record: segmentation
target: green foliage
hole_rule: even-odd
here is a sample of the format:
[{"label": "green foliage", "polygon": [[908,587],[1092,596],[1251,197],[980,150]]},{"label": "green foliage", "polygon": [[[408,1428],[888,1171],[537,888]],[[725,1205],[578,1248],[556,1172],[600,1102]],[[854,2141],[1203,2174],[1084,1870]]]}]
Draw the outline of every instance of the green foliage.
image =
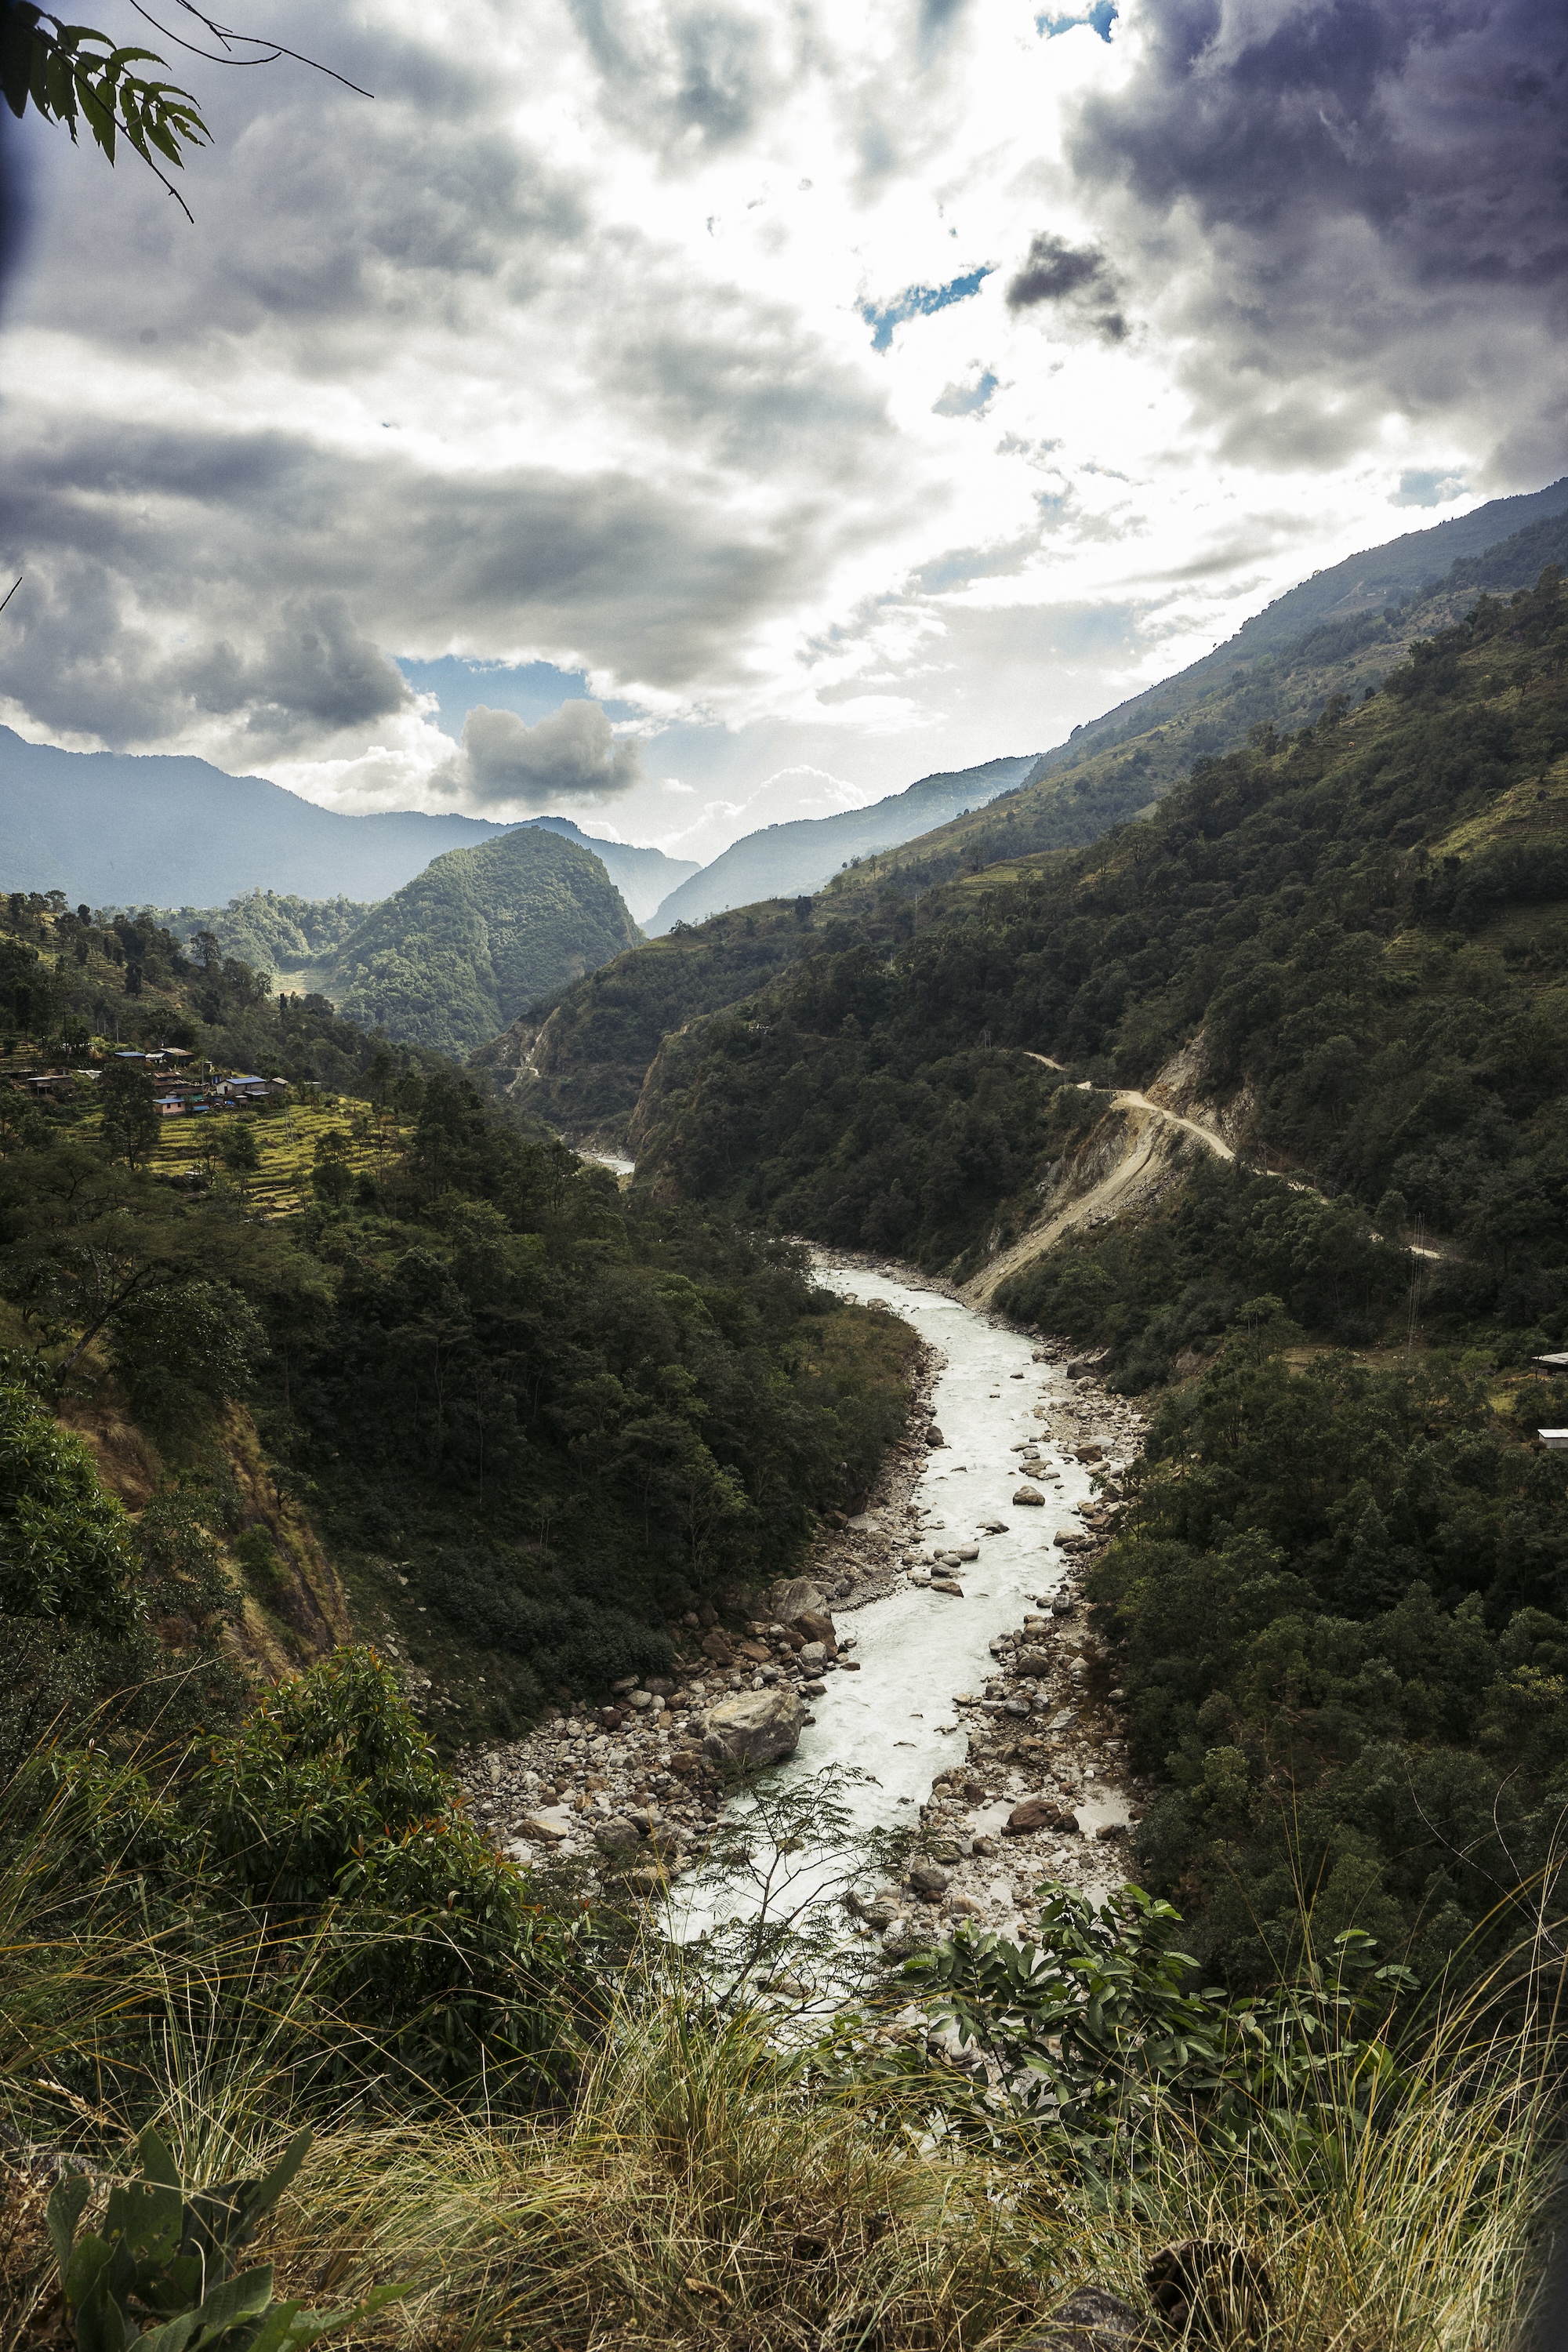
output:
[{"label": "green foliage", "polygon": [[1399,2081],[1386,2035],[1393,2006],[1415,1983],[1407,1969],[1380,1964],[1372,1939],[1353,1929],[1336,1937],[1326,1965],[1309,1957],[1305,1972],[1261,1995],[1239,1998],[1193,1983],[1197,1963],[1170,1942],[1181,1921],[1173,1907],[1128,1885],[1098,1906],[1081,1894],[1044,1888],[1037,1940],[1019,1944],[967,1927],[905,1965],[902,1980],[934,2021],[955,2027],[961,2047],[975,2050],[994,2071],[997,2091],[948,2098],[951,2123],[992,2133],[1001,2113],[1033,2125],[1101,2179],[1151,2164],[1165,2120],[1233,2152],[1247,2149],[1255,2134],[1272,2150],[1318,2130],[1335,2137]]},{"label": "green foliage", "polygon": [[247,2243],[300,2170],[312,2135],[300,2131],[264,2179],[225,2181],[187,2194],[171,2153],[150,2126],[139,2136],[142,2178],[111,2188],[100,2231],[80,2231],[91,2184],[81,2173],[68,2177],[51,2192],[46,2217],[63,2294],[79,2352],[121,2352],[133,2344],[146,2352],[295,2352],[384,2305],[402,2290],[383,2286],[357,2310],[322,2314],[273,2300],[273,2265],[264,2263],[237,2273],[231,2258]]},{"label": "green foliage", "polygon": [[289,894],[258,888],[235,897],[224,908],[146,908],[142,913],[193,946],[202,933],[211,938],[221,957],[240,961],[257,971],[277,974],[282,968],[318,962],[331,955],[372,912],[376,902],[356,902],[341,896],[330,900],[312,901]]},{"label": "green foliage", "polygon": [[452,1075],[427,1082],[411,1149],[383,1181],[379,1208],[322,1225],[319,1246],[341,1258],[331,1306],[274,1340],[289,1408],[273,1387],[268,1429],[315,1488],[324,1525],[342,1543],[401,1557],[425,1604],[465,1641],[518,1660],[517,1705],[531,1710],[562,1689],[584,1691],[668,1662],[668,1623],[712,1596],[787,1572],[806,1544],[816,1513],[862,1494],[902,1412],[905,1332],[814,1293],[796,1249],[756,1242],[719,1218],[654,1206],[548,1139],[510,1129],[488,1111],[471,1084]]},{"label": "green foliage", "polygon": [[253,1703],[237,1727],[212,1739],[172,1787],[141,1781],[118,1793],[116,1812],[100,1827],[158,1903],[204,1913],[215,1941],[236,1916],[266,1922],[271,1967],[317,1968],[315,2036],[298,2062],[312,2078],[341,2078],[356,2065],[355,2045],[372,2042],[376,2073],[395,2067],[406,2092],[500,2095],[508,2084],[526,2104],[569,2064],[573,2037],[595,2001],[592,1956],[468,1817],[390,1669],[364,1649],[342,1648]]},{"label": "green foliage", "polygon": [[[1568,741],[1568,603],[1550,568],[1533,593],[1476,609],[1369,705],[1200,764],[1150,819],[1070,857],[1006,866],[921,900],[915,936],[893,950],[847,924],[738,1014],[718,1015],[665,1046],[639,1112],[639,1164],[652,1179],[826,1237],[948,1265],[1034,1213],[1033,1180],[1050,1173],[1049,1072],[1021,1055],[1042,1051],[1105,1080],[1142,1086],[1200,1034],[1209,1088],[1246,1105],[1257,1145],[1370,1212],[1397,1193],[1407,1214],[1460,1244],[1439,1271],[1430,1311],[1555,1331],[1568,1257],[1568,1144],[1560,1087],[1568,1038],[1568,933],[1558,889],[1564,803],[1542,780]],[[921,1180],[935,1151],[942,1192],[928,1201]],[[1373,1312],[1382,1276],[1361,1286]]]},{"label": "green foliage", "polygon": [[1208,1350],[1228,1331],[1256,1328],[1268,1300],[1304,1331],[1350,1344],[1373,1339],[1409,1292],[1409,1255],[1374,1234],[1351,1203],[1281,1184],[1236,1164],[1204,1157],[1184,1181],[1142,1215],[1078,1233],[1002,1284],[996,1297],[1002,1309],[1024,1323],[1110,1347],[1110,1385],[1134,1393],[1171,1378],[1173,1363],[1189,1349]]},{"label": "green foliage", "polygon": [[234,1286],[189,1276],[146,1287],[128,1297],[110,1327],[110,1358],[136,1417],[157,1437],[202,1428],[226,1402],[246,1395],[267,1345],[263,1327],[254,1308]]},{"label": "green foliage", "polygon": [[[207,1055],[216,1063],[369,1097],[371,1066],[389,1047],[314,992],[270,994],[270,974],[211,937],[184,945],[151,910],[95,915],[90,908],[67,909],[62,895],[14,892],[0,898],[0,1009],[14,1030],[35,1040],[54,1058],[79,1058],[89,1034],[144,1047],[173,1044]],[[100,1095],[96,1085],[75,1104],[42,1106],[37,1116],[55,1129],[77,1125]],[[404,1044],[392,1051],[395,1073],[430,1058],[418,1047]]]},{"label": "green foliage", "polygon": [[1157,1891],[1184,1890],[1194,1933],[1212,1964],[1255,1981],[1289,1964],[1307,1910],[1319,1937],[1363,1926],[1432,1976],[1478,1930],[1482,1950],[1525,1929],[1535,1897],[1508,1894],[1551,1861],[1567,1808],[1568,1463],[1527,1445],[1489,1413],[1479,1366],[1436,1360],[1391,1371],[1330,1356],[1296,1373],[1257,1336],[1229,1338],[1204,1379],[1168,1398],[1154,1418],[1128,1523],[1090,1580],[1118,1652],[1136,1761],[1162,1790],[1139,1832],[1142,1865]]},{"label": "green foliage", "polygon": [[111,1157],[121,1158],[132,1167],[142,1164],[155,1147],[162,1128],[152,1080],[138,1065],[113,1059],[105,1064],[100,1082],[104,1147]]},{"label": "green foliage", "polygon": [[448,851],[371,913],[336,953],[333,982],[345,1013],[396,1037],[457,1055],[484,1045],[527,1006],[585,970],[607,961],[636,940],[637,929],[599,861],[584,849],[553,834],[525,825],[479,847]]},{"label": "green foliage", "polygon": [[119,139],[123,137],[169,187],[153,152],[175,168],[183,166],[185,150],[207,143],[207,131],[192,95],[170,83],[138,75],[130,68],[142,63],[160,65],[164,61],[147,48],[118,46],[91,26],[70,25],[26,0],[7,0],[0,22],[0,89],[14,116],[22,117],[29,102],[43,119],[65,124],[74,143],[80,121],[112,165]]},{"label": "green foliage", "polygon": [[17,1377],[20,1367],[14,1363],[0,1391],[0,1609],[6,1617],[69,1620],[100,1633],[126,1632],[136,1616],[132,1578],[134,1559],[130,1524],[121,1507],[102,1490],[83,1443],[59,1427],[33,1381]]},{"label": "green foliage", "polygon": [[[561,992],[515,1090],[528,1110],[570,1133],[623,1125],[636,1107],[647,1071],[667,1034],[679,1031],[694,1019],[741,1001],[775,978],[814,947],[811,900],[767,903],[688,926],[619,956]],[[502,1035],[471,1057],[472,1066],[501,1075],[521,1066],[515,1040]]]}]

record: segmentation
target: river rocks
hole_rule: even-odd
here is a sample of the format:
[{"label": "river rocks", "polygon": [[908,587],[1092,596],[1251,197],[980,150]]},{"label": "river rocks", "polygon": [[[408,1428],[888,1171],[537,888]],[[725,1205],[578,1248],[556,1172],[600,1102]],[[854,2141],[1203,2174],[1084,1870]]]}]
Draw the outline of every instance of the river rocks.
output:
[{"label": "river rocks", "polygon": [[827,1607],[826,1596],[821,1585],[809,1578],[797,1578],[782,1581],[772,1589],[769,1601],[776,1621],[787,1626],[802,1614],[825,1614]]},{"label": "river rocks", "polygon": [[947,1892],[950,1881],[948,1872],[935,1862],[924,1861],[914,1864],[910,1874],[910,1885],[914,1893],[924,1897],[934,1898]]},{"label": "river rocks", "polygon": [[815,1643],[823,1645],[830,1654],[836,1652],[837,1646],[833,1621],[825,1610],[802,1610],[784,1621],[793,1630],[801,1633],[808,1643]]},{"label": "river rocks", "polygon": [[963,1587],[949,1576],[932,1576],[928,1588],[947,1597],[964,1598]]},{"label": "river rocks", "polygon": [[1013,1809],[1005,1826],[1005,1834],[1011,1836],[1026,1835],[1042,1830],[1076,1832],[1079,1826],[1076,1817],[1049,1799],[1037,1796],[1024,1801]]},{"label": "river rocks", "polygon": [[613,1815],[595,1823],[594,1830],[595,1842],[603,1851],[609,1852],[637,1847],[642,1842],[638,1830],[632,1822],[622,1816]]},{"label": "river rocks", "polygon": [[804,1720],[804,1709],[794,1690],[768,1689],[759,1692],[744,1693],[723,1701],[710,1710],[705,1722],[704,1752],[713,1761],[731,1764],[757,1765],[780,1761],[795,1753]]},{"label": "river rocks", "polygon": [[1019,1487],[1013,1496],[1013,1503],[1016,1507],[1044,1507],[1045,1496],[1033,1486],[1026,1485]]},{"label": "river rocks", "polygon": [[568,1833],[570,1824],[568,1816],[552,1817],[543,1811],[524,1815],[516,1824],[517,1834],[521,1838],[546,1846],[559,1843]]},{"label": "river rocks", "polygon": [[1011,1664],[1016,1675],[1027,1678],[1045,1678],[1052,1672],[1052,1660],[1049,1653],[1037,1649],[1026,1649],[1016,1654]]},{"label": "river rocks", "polygon": [[808,1642],[795,1654],[799,1664],[804,1670],[814,1675],[820,1674],[826,1661],[828,1654],[826,1644],[819,1641]]},{"label": "river rocks", "polygon": [[932,1423],[928,1428],[926,1433],[926,1443],[928,1447],[934,1450],[946,1448],[946,1441],[939,1426]]}]

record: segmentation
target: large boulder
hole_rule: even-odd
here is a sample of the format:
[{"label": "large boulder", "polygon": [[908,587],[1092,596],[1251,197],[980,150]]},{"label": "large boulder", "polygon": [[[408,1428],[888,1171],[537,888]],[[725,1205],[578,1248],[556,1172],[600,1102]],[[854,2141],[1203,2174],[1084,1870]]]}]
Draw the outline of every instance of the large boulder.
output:
[{"label": "large boulder", "polygon": [[1076,1832],[1079,1827],[1076,1816],[1047,1798],[1037,1796],[1026,1800],[1013,1809],[1005,1826],[1005,1834],[1012,1836],[1025,1835],[1042,1830]]},{"label": "large boulder", "polygon": [[768,1598],[775,1621],[787,1626],[798,1616],[804,1613],[825,1614],[827,1606],[826,1596],[821,1586],[807,1578],[798,1578],[782,1581],[772,1589]]},{"label": "large boulder", "polygon": [[795,1693],[785,1687],[741,1694],[721,1702],[707,1714],[704,1728],[704,1749],[710,1759],[731,1765],[761,1765],[779,1761],[794,1754],[806,1711]]},{"label": "large boulder", "polygon": [[830,1654],[837,1654],[836,1632],[831,1616],[825,1611],[801,1611],[787,1622],[793,1629],[805,1636],[806,1643],[822,1643]]},{"label": "large boulder", "polygon": [[1042,1494],[1032,1486],[1026,1484],[1016,1490],[1013,1497],[1014,1507],[1043,1507],[1045,1499]]},{"label": "large boulder", "polygon": [[1040,1678],[1047,1677],[1051,1674],[1052,1661],[1048,1652],[1031,1648],[1016,1653],[1012,1661],[1013,1672],[1021,1677]]}]

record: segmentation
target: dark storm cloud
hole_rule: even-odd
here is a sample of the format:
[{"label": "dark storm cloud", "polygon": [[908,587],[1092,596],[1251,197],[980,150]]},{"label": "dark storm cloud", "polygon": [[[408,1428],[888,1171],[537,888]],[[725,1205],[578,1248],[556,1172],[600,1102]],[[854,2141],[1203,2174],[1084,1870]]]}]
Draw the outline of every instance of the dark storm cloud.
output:
[{"label": "dark storm cloud", "polygon": [[413,696],[405,679],[384,655],[355,629],[343,597],[328,593],[308,601],[291,600],[284,605],[276,625],[263,632],[259,646],[248,656],[226,640],[216,642],[192,660],[176,666],[176,679],[198,710],[227,717],[243,712],[247,730],[275,744],[363,725],[413,707]]},{"label": "dark storm cloud", "polygon": [[[1379,393],[1417,409],[1475,403],[1517,431],[1561,406],[1557,354],[1568,284],[1568,192],[1562,163],[1568,101],[1568,14],[1558,0],[1292,0],[1266,9],[1228,0],[1163,0],[1142,13],[1142,45],[1124,86],[1082,100],[1068,152],[1089,200],[1115,213],[1130,244],[1142,240],[1145,270],[1173,284],[1202,347],[1193,375],[1216,411],[1233,415],[1237,454],[1287,454],[1303,431],[1316,450],[1342,453],[1378,423],[1362,395]],[[1277,411],[1277,390],[1291,384],[1288,414]]]},{"label": "dark storm cloud", "polygon": [[15,627],[0,648],[0,686],[47,727],[91,733],[118,748],[169,739],[201,714],[226,714],[248,734],[285,745],[395,712],[408,692],[375,646],[438,651],[456,638],[480,648],[530,644],[576,653],[627,677],[674,687],[725,666],[734,627],[797,589],[821,558],[823,521],[810,499],[782,517],[774,532],[729,522],[696,499],[616,473],[572,478],[540,467],[433,477],[397,458],[353,459],[279,434],[232,435],[129,428],[40,434],[29,448],[14,428],[0,482],[5,522],[0,556],[28,573]]},{"label": "dark storm cloud", "polygon": [[590,800],[596,803],[635,787],[644,778],[637,742],[615,737],[602,705],[591,699],[573,699],[530,727],[516,712],[479,706],[469,711],[464,724],[461,753],[432,779],[437,789],[455,793],[465,806],[509,805],[542,810],[565,801]]},{"label": "dark storm cloud", "polygon": [[1093,248],[1075,248],[1053,232],[1039,232],[1033,237],[1025,264],[1007,287],[1006,306],[1016,311],[1046,304],[1070,305],[1074,313],[1109,341],[1120,341],[1126,334],[1125,320],[1115,305],[1116,285],[1102,255]]}]

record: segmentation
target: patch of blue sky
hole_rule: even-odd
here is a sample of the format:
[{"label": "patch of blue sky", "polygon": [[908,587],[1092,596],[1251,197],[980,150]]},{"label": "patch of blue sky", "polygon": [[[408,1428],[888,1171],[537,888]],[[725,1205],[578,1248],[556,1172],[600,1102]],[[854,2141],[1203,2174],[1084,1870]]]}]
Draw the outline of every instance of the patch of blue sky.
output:
[{"label": "patch of blue sky", "polygon": [[1392,495],[1390,502],[1396,507],[1428,507],[1447,503],[1464,494],[1468,487],[1464,475],[1443,469],[1407,469],[1401,477],[1397,490]]},{"label": "patch of blue sky", "polygon": [[861,318],[873,328],[872,347],[879,352],[889,349],[895,326],[915,316],[928,316],[975,294],[986,278],[994,273],[994,265],[984,265],[936,288],[910,286],[883,308],[868,302],[861,305]]},{"label": "patch of blue sky", "polygon": [[1047,39],[1081,26],[1089,26],[1108,45],[1111,40],[1111,28],[1120,15],[1116,0],[1095,0],[1088,9],[1071,13],[1042,14],[1036,20],[1037,33]]},{"label": "patch of blue sky", "polygon": [[[512,665],[448,656],[432,660],[399,656],[396,665],[416,694],[434,694],[437,699],[437,721],[443,732],[459,740],[467,714],[476,707],[510,710],[532,726],[570,700],[590,698],[590,688],[583,672],[567,672],[547,662]],[[638,716],[632,707],[611,700],[603,705],[613,720]]]},{"label": "patch of blue sky", "polygon": [[933,404],[932,413],[938,415],[958,417],[983,414],[998,386],[998,377],[987,370],[973,386],[949,385]]}]

